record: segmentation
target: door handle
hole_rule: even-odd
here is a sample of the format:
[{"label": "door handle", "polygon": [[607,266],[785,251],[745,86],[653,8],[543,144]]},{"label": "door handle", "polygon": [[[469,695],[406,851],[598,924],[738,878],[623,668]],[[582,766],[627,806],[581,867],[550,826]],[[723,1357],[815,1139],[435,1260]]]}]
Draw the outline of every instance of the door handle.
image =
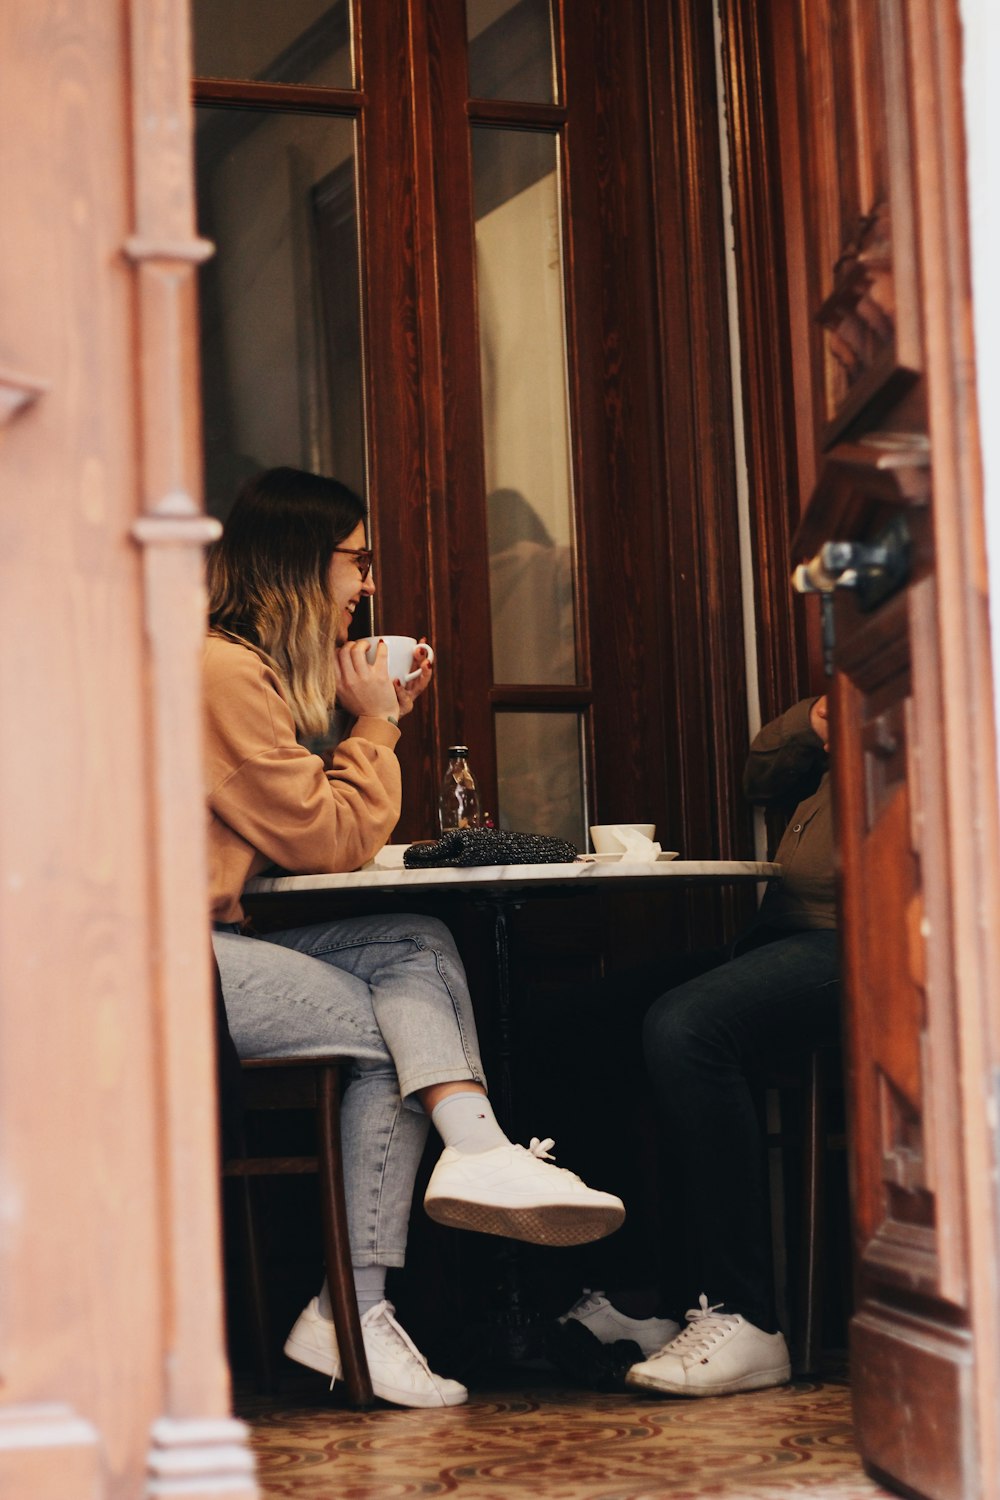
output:
[{"label": "door handle", "polygon": [[912,539],[905,517],[899,515],[872,542],[831,540],[823,544],[812,558],[796,567],[792,576],[793,587],[800,593],[820,595],[826,675],[833,675],[834,623],[833,596],[837,589],[854,591],[862,611],[870,611],[903,586],[909,577],[912,555]]},{"label": "door handle", "polygon": [[911,536],[905,518],[897,517],[872,542],[831,540],[823,544],[812,559],[795,567],[792,582],[797,592],[826,594],[838,589],[855,590],[861,609],[870,610],[903,585],[909,576],[912,548]]}]

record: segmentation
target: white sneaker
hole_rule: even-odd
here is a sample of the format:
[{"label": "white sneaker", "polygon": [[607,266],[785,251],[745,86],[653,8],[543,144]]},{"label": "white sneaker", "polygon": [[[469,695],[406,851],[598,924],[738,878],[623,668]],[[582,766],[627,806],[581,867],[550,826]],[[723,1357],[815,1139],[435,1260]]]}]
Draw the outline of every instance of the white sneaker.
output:
[{"label": "white sneaker", "polygon": [[633,1366],[625,1377],[627,1386],[681,1396],[697,1397],[719,1395],[766,1388],[784,1383],[790,1379],[790,1356],[782,1333],[767,1334],[737,1314],[723,1313],[708,1305],[706,1295],[699,1296],[700,1308],[687,1311],[687,1327],[655,1356]]},{"label": "white sneaker", "polygon": [[556,1319],[560,1325],[571,1321],[578,1322],[604,1344],[611,1344],[621,1340],[630,1340],[638,1344],[643,1354],[648,1357],[677,1336],[681,1331],[679,1323],[673,1320],[655,1318],[633,1319],[620,1312],[600,1290],[584,1289],[584,1293],[568,1312]]},{"label": "white sneaker", "polygon": [[[431,1372],[427,1361],[394,1317],[393,1305],[383,1300],[367,1311],[361,1319],[361,1329],[374,1394],[383,1400],[403,1406],[421,1408],[458,1405],[468,1401],[468,1391],[459,1382],[442,1378]],[[284,1352],[289,1358],[331,1377],[331,1388],[342,1373],[333,1322],[320,1316],[317,1299],[313,1298],[299,1316],[284,1345]]]},{"label": "white sneaker", "polygon": [[478,1231],[545,1245],[564,1246],[590,1242],[613,1232],[623,1221],[626,1213],[620,1198],[587,1187],[576,1174],[552,1165],[552,1140],[532,1138],[530,1149],[508,1143],[482,1153],[464,1154],[446,1147],[433,1170],[423,1203],[430,1218],[452,1227]]}]

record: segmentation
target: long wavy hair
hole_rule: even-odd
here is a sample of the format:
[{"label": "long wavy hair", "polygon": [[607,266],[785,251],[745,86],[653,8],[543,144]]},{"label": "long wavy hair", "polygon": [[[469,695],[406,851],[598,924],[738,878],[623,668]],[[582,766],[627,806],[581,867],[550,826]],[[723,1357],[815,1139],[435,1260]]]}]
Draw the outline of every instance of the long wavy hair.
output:
[{"label": "long wavy hair", "polygon": [[285,466],[260,472],[244,484],[224,525],[223,534],[210,550],[207,568],[210,626],[258,646],[271,659],[288,697],[298,730],[305,736],[322,734],[327,728],[335,693],[336,607],[328,587],[331,553],[366,519],[362,499],[339,481]]}]

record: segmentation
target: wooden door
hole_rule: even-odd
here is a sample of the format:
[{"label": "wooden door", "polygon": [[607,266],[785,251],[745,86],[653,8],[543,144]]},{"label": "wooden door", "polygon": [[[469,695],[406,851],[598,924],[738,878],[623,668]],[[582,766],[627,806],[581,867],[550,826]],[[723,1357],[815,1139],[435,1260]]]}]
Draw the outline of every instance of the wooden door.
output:
[{"label": "wooden door", "polygon": [[959,32],[951,0],[808,0],[796,17],[804,129],[801,184],[807,247],[807,290],[816,331],[813,345],[815,482],[794,546],[831,615],[834,770],[841,867],[847,1070],[851,1122],[856,1305],[851,1327],[851,1369],[859,1446],[872,1472],[929,1498],[997,1494],[998,1365],[997,1210],[990,1184],[995,1169],[996,951],[988,914],[996,905],[996,811],[984,590],[984,561],[968,339],[968,256],[961,134]]}]

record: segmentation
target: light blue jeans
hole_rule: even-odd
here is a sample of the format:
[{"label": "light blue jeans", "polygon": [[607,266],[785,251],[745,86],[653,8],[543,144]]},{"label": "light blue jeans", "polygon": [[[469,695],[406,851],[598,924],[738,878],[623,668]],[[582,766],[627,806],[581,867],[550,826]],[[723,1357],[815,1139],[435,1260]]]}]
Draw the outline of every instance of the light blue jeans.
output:
[{"label": "light blue jeans", "polygon": [[450,931],[433,917],[394,914],[349,919],[250,936],[224,929],[212,934],[230,1029],[241,1058],[337,1055],[349,1060],[351,1078],[343,1097],[341,1123],[349,1230],[354,1265],[403,1266],[413,1186],[428,1131],[428,1120],[414,1092],[432,1084],[462,1080],[484,1081],[474,1018],[464,970]]}]

